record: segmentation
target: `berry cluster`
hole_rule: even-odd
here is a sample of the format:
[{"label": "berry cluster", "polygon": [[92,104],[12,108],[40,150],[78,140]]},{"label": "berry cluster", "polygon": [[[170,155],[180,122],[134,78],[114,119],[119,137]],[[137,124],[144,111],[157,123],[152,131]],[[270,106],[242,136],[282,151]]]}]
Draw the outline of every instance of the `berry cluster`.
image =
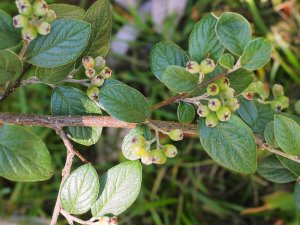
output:
[{"label": "berry cluster", "polygon": [[91,85],[87,90],[87,94],[91,99],[96,100],[98,99],[99,91],[98,87],[101,87],[106,79],[112,76],[112,71],[109,67],[105,67],[106,63],[105,59],[101,56],[99,56],[94,59],[94,58],[90,56],[87,56],[82,59],[82,63],[85,69],[85,75],[91,79],[90,81]]},{"label": "berry cluster", "polygon": [[57,18],[57,16],[54,10],[48,10],[48,4],[43,0],[35,0],[33,4],[28,0],[16,0],[15,2],[18,9],[19,14],[13,18],[13,25],[17,28],[22,28],[22,37],[26,42],[30,42],[36,38],[38,34],[45,35],[49,34],[51,30],[51,26],[50,23]]},{"label": "berry cluster", "polygon": [[198,62],[194,61],[189,61],[186,65],[186,70],[191,73],[195,74],[199,74],[199,83],[203,83],[202,82],[204,78],[204,75],[210,73],[214,70],[216,66],[213,60],[209,58],[206,58],[198,64]]}]

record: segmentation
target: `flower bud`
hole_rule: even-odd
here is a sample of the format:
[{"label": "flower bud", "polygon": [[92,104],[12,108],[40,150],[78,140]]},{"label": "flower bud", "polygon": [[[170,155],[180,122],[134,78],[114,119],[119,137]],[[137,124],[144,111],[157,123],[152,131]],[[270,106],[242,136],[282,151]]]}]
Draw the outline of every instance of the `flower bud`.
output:
[{"label": "flower bud", "polygon": [[209,114],[205,119],[206,126],[211,128],[216,127],[219,121],[217,116],[215,112],[214,114],[213,112]]},{"label": "flower bud", "polygon": [[13,23],[14,27],[18,28],[22,28],[27,26],[28,24],[28,18],[26,16],[22,15],[18,15],[14,17],[13,18]]},{"label": "flower bud", "polygon": [[285,96],[281,96],[280,98],[279,96],[276,100],[280,102],[281,102],[283,109],[285,109],[289,107],[289,98]]},{"label": "flower bud", "polygon": [[105,80],[102,76],[98,75],[99,76],[94,76],[91,81],[91,84],[94,86],[98,87],[102,86]]},{"label": "flower bud", "polygon": [[171,130],[168,134],[170,138],[174,141],[179,141],[183,139],[183,134],[182,130],[178,129],[173,129],[175,130]]},{"label": "flower bud", "polygon": [[300,114],[300,100],[297,100],[294,106],[295,112],[298,114]]},{"label": "flower bud", "polygon": [[28,0],[18,0],[15,2],[18,9],[18,12],[23,15],[27,16],[31,16],[33,11],[33,8],[31,4]]},{"label": "flower bud", "polygon": [[222,107],[221,108],[221,109],[216,112],[216,114],[219,120],[223,122],[226,121],[228,121],[231,117],[231,112],[229,108],[224,106]]},{"label": "flower bud", "polygon": [[28,41],[26,42],[30,42],[36,38],[38,34],[37,31],[37,29],[33,26],[28,24],[28,26],[23,28],[21,34],[22,32],[22,36],[23,40]]},{"label": "flower bud", "polygon": [[90,78],[94,77],[96,73],[95,69],[86,69],[85,72],[86,76]]},{"label": "flower bud", "polygon": [[283,110],[283,106],[281,102],[276,99],[276,100],[271,101],[271,108],[276,112],[281,112]]},{"label": "flower bud", "polygon": [[253,100],[254,94],[253,92],[243,92],[242,94],[244,98],[250,101]]},{"label": "flower bud", "polygon": [[219,79],[214,82],[219,86],[220,91],[225,91],[230,86],[230,82],[228,78],[224,77],[223,77]]},{"label": "flower bud", "polygon": [[37,27],[38,33],[42,35],[46,35],[50,33],[51,29],[51,25],[47,22],[39,22]]},{"label": "flower bud", "polygon": [[93,100],[97,100],[99,96],[99,90],[98,88],[94,86],[90,86],[87,90],[87,94],[89,98]]},{"label": "flower bud", "polygon": [[142,153],[144,154],[141,154],[141,162],[146,165],[149,165],[153,163],[153,161],[152,152],[148,150],[144,149],[146,150]]},{"label": "flower bud", "polygon": [[95,65],[95,63],[94,59],[90,56],[86,56],[82,59],[82,63],[84,67],[87,71],[89,69],[94,69]]},{"label": "flower bud", "polygon": [[44,21],[46,22],[50,22],[49,23],[55,20],[56,18],[57,20],[57,15],[55,11],[53,10],[48,10],[44,17]]},{"label": "flower bud", "polygon": [[47,5],[46,1],[42,0],[35,0],[34,4],[33,5],[33,12],[35,16],[45,16],[48,10],[48,3]]},{"label": "flower bud", "polygon": [[217,111],[221,108],[221,104],[222,105],[220,100],[216,98],[212,98],[214,99],[210,99],[208,103],[208,108],[212,111],[214,112]]},{"label": "flower bud", "polygon": [[199,73],[199,64],[195,61],[190,61],[188,62],[187,62],[186,66],[186,70],[189,72],[194,74]]},{"label": "flower bud", "polygon": [[108,67],[104,67],[100,74],[102,77],[107,78],[111,77],[112,73],[112,70]]},{"label": "flower bud", "polygon": [[152,162],[155,164],[165,164],[167,159],[167,157],[163,151],[164,150],[158,149],[154,149],[156,150],[151,151],[152,158]]},{"label": "flower bud", "polygon": [[101,56],[99,56],[95,58],[95,67],[98,68],[103,68],[106,64],[106,60]]},{"label": "flower bud", "polygon": [[278,97],[284,96],[284,93],[283,86],[279,84],[275,84],[274,86],[273,84],[272,91],[273,95],[276,99]]},{"label": "flower bud", "polygon": [[232,99],[227,102],[226,101],[226,106],[233,112],[237,110],[239,108],[240,104],[237,98],[232,98]]},{"label": "flower bud", "polygon": [[210,112],[209,108],[207,107],[209,106],[204,105],[200,105],[197,110],[197,114],[201,117],[206,117]]},{"label": "flower bud", "polygon": [[164,153],[168,158],[172,158],[176,156],[177,154],[177,149],[174,145],[168,144],[167,144],[163,146],[162,149]]},{"label": "flower bud", "polygon": [[219,92],[219,86],[215,83],[210,83],[207,87],[207,93],[212,96],[214,96],[218,94]]},{"label": "flower bud", "polygon": [[214,61],[212,59],[208,58],[207,58],[202,61],[201,62],[199,67],[200,71],[201,72],[205,74],[207,74],[213,72],[213,71],[215,68],[216,67]]}]

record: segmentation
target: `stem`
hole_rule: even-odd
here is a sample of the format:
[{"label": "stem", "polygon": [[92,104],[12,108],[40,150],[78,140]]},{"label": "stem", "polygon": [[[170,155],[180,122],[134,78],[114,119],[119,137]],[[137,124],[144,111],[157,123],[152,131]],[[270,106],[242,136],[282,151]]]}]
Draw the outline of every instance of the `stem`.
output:
[{"label": "stem", "polygon": [[65,82],[71,83],[75,83],[88,87],[90,86],[89,80],[90,81],[89,79],[78,80],[71,78],[67,77],[64,81]]},{"label": "stem", "polygon": [[23,41],[23,46],[19,54],[19,57],[21,61],[23,61],[25,54],[28,48],[29,44],[27,41]]},{"label": "stem", "polygon": [[279,150],[275,149],[274,149],[267,144],[266,143],[264,144],[260,147],[264,150],[266,150],[270,152],[281,156],[296,162],[299,163],[300,163],[300,160],[298,156],[295,156],[287,154]]},{"label": "stem", "polygon": [[76,217],[71,215],[66,211],[62,209],[61,208],[60,212],[67,220],[72,222],[76,222],[80,224],[87,225],[92,225],[99,224],[98,222],[86,221],[80,219]]}]

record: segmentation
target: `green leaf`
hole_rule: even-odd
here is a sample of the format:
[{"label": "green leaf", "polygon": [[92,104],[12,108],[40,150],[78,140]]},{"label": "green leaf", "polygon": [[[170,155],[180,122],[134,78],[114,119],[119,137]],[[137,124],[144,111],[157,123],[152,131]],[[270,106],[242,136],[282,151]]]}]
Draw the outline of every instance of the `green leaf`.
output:
[{"label": "green leaf", "polygon": [[[54,89],[52,95],[51,103],[52,113],[55,115],[101,115],[101,111],[100,107],[83,92],[75,88],[66,86],[59,86]],[[102,131],[102,127],[67,127],[66,130],[72,140],[83,145],[88,145],[86,146],[92,145],[96,143],[100,137]]]},{"label": "green leaf", "polygon": [[275,138],[274,127],[274,121],[269,122],[265,127],[264,134],[264,135],[266,142],[270,145],[275,148],[278,148],[279,147],[277,143]]},{"label": "green leaf", "polygon": [[249,70],[255,70],[265,65],[269,60],[271,56],[272,48],[270,42],[263,38],[257,38],[249,42],[245,48],[243,55],[241,57],[241,66]]},{"label": "green leaf", "polygon": [[47,148],[42,140],[37,136],[22,127],[11,125],[5,125],[0,128],[0,176],[13,181],[20,182],[30,182],[41,181],[49,179],[53,174],[53,167],[51,157],[49,153]]},{"label": "green leaf", "polygon": [[262,160],[258,167],[258,173],[264,178],[275,183],[288,183],[296,180],[298,178],[297,177],[282,165],[275,155],[270,155]]},{"label": "green leaf", "polygon": [[86,164],[81,166],[72,172],[63,184],[60,194],[60,199],[62,206],[65,210],[71,214],[79,215],[84,213],[88,211],[92,206],[95,202],[98,196],[99,190],[99,181],[97,172],[91,164]]},{"label": "green leaf", "polygon": [[183,102],[180,102],[178,106],[177,113],[178,118],[179,122],[184,123],[190,123],[194,120],[195,114],[195,109],[192,104],[187,103]]},{"label": "green leaf", "polygon": [[264,133],[265,128],[267,124],[271,121],[273,121],[274,117],[274,112],[271,108],[269,104],[267,104],[255,103],[258,112],[258,116],[256,124],[254,127],[251,127],[252,131],[256,133]]},{"label": "green leaf", "polygon": [[21,41],[21,36],[20,31],[13,26],[13,21],[11,17],[6,13],[4,11],[0,10],[0,50],[7,49],[14,46],[18,45]]},{"label": "green leaf", "polygon": [[197,75],[188,72],[185,68],[177,66],[169,66],[164,72],[161,78],[162,82],[172,91],[178,93],[190,92],[194,90],[197,87],[199,78]]},{"label": "green leaf", "polygon": [[167,67],[174,65],[185,67],[189,59],[187,55],[180,47],[175,44],[171,42],[164,41],[159,43],[155,44],[151,50],[150,55],[150,63],[152,72],[159,80],[163,80],[162,79],[163,74]]},{"label": "green leaf", "polygon": [[300,176],[300,163],[294,161],[287,158],[283,157],[279,155],[277,155],[277,157],[279,160],[287,169],[298,177]]},{"label": "green leaf", "polygon": [[224,12],[221,16],[218,21],[216,27],[216,32],[219,39],[222,42],[226,49],[227,49],[231,52],[237,55],[242,55],[247,44],[250,42],[251,38],[251,34],[250,25],[248,21],[242,16],[236,13],[228,12]]},{"label": "green leaf", "polygon": [[190,36],[189,41],[189,53],[193,60],[200,62],[204,59],[208,57],[212,59],[216,62],[217,62],[222,54],[223,54],[224,48],[217,36],[215,31],[215,27],[218,20],[213,14],[208,14],[208,15],[202,18],[195,26]]},{"label": "green leaf", "polygon": [[249,127],[239,118],[237,116],[233,115],[231,119],[227,122],[222,123],[218,124],[216,128],[210,128],[206,127],[204,119],[200,119],[198,123],[199,127],[199,132],[201,144],[203,145],[204,150],[208,153],[211,158],[224,167],[237,172],[247,174],[255,173],[257,164],[256,159],[256,145],[255,141],[254,136]]},{"label": "green leaf", "polygon": [[142,167],[139,161],[130,161],[128,162],[122,163],[108,170],[107,173],[102,176],[100,184],[100,196],[91,209],[93,217],[99,218],[104,215],[111,214],[117,216],[126,210],[137,198],[140,191],[142,179]]},{"label": "green leaf", "polygon": [[52,28],[51,33],[45,36],[40,36],[30,43],[27,54],[27,61],[34,65],[42,67],[49,68],[58,67],[64,65],[73,61],[77,59],[85,48],[88,42],[91,28],[89,24],[85,22],[77,20],[67,19],[61,19],[55,21],[51,24]]},{"label": "green leaf", "polygon": [[149,118],[151,110],[147,100],[140,92],[135,89],[123,84],[114,84],[102,87],[100,91],[99,101],[100,103],[110,115],[120,120],[127,122],[141,123],[146,121]]},{"label": "green leaf", "polygon": [[222,55],[219,61],[219,64],[224,67],[228,69],[232,69],[234,65],[235,61],[234,57],[229,53],[226,53]]},{"label": "green leaf", "polygon": [[57,15],[57,19],[74,19],[81,20],[83,19],[85,14],[85,10],[80,7],[74,5],[64,4],[51,4],[50,6],[49,4],[49,9],[53,10],[55,11]]},{"label": "green leaf", "polygon": [[245,122],[250,126],[255,126],[258,116],[258,112],[255,105],[253,101],[250,101],[246,99],[242,96],[239,96],[238,98],[240,105],[240,106],[237,111]]},{"label": "green leaf", "polygon": [[91,24],[92,28],[91,37],[88,45],[83,55],[88,55],[94,57],[100,56],[104,56],[108,53],[110,45],[111,34],[112,26],[112,15],[111,8],[109,0],[97,0],[87,11],[83,20]]},{"label": "green leaf", "polygon": [[48,84],[57,84],[65,80],[68,75],[74,68],[74,63],[71,63],[69,64],[54,68],[47,68],[37,67],[35,72],[35,76],[41,81]]},{"label": "green leaf", "polygon": [[230,86],[235,90],[235,94],[238,95],[245,91],[250,85],[254,80],[254,76],[253,73],[242,68],[239,69],[231,73],[228,77],[230,81]]},{"label": "green leaf", "polygon": [[2,84],[8,81],[12,80],[16,80],[19,75],[20,75],[22,71],[23,65],[19,58],[16,54],[9,50],[1,50],[0,53],[0,84]]},{"label": "green leaf", "polygon": [[289,154],[294,155],[299,155],[300,153],[300,126],[293,120],[289,118],[279,115],[275,115],[274,124],[275,137],[278,144],[283,151]]}]

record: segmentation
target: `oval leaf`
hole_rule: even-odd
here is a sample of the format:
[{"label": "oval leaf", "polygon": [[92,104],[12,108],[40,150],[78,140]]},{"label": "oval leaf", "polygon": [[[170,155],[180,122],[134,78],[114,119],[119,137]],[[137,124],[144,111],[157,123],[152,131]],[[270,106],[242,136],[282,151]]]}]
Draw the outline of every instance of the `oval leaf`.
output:
[{"label": "oval leaf", "polygon": [[264,133],[264,132],[266,125],[274,119],[274,112],[268,104],[264,104],[258,103],[256,102],[255,104],[258,112],[258,116],[256,124],[254,127],[251,127],[252,131],[256,133]]},{"label": "oval leaf", "polygon": [[85,14],[85,10],[80,7],[74,5],[64,4],[51,4],[50,6],[49,4],[49,9],[53,10],[55,11],[57,15],[57,19],[74,19],[81,20],[83,19]]},{"label": "oval leaf", "polygon": [[240,106],[237,111],[239,111],[238,112],[242,118],[247,124],[251,126],[255,126],[258,116],[258,112],[255,105],[253,101],[250,101],[246,99],[242,96],[239,96],[238,98],[240,105]]},{"label": "oval leaf", "polygon": [[266,142],[270,145],[275,148],[278,148],[279,147],[277,143],[275,138],[274,127],[274,122],[272,121],[270,122],[265,126],[264,135]]},{"label": "oval leaf", "polygon": [[203,145],[204,150],[208,153],[211,158],[221,165],[231,170],[242,173],[247,174],[255,173],[257,164],[256,159],[256,145],[255,141],[254,136],[250,129],[241,119],[234,115],[228,122],[218,124],[216,128],[210,128],[206,127],[204,119],[199,119],[199,132],[201,144]]},{"label": "oval leaf", "polygon": [[25,128],[12,125],[5,125],[0,128],[0,175],[7,179],[18,182],[31,182],[47,180],[52,176],[53,172],[53,167],[51,157],[49,153],[47,148],[42,140],[37,136],[25,129]]},{"label": "oval leaf", "polygon": [[123,84],[114,84],[106,86],[101,88],[100,93],[99,99],[100,103],[109,114],[114,117],[120,120],[127,122],[141,123],[146,121],[150,115],[150,107],[146,99],[140,92],[135,89]]},{"label": "oval leaf", "polygon": [[[100,107],[96,103],[96,102],[88,98],[88,96],[83,92],[75,88],[66,86],[61,86],[54,89],[52,95],[51,103],[52,113],[55,115],[101,115],[101,111]],[[91,145],[96,143],[100,137],[102,131],[102,127],[67,127],[66,130],[72,140],[83,145]]]},{"label": "oval leaf", "polygon": [[77,59],[85,48],[88,42],[90,34],[91,29],[90,24],[78,20],[66,19],[61,19],[53,22],[50,34],[44,36],[40,36],[30,43],[27,54],[27,61],[34,65],[47,68],[51,68],[60,66],[68,63],[73,61]]},{"label": "oval leaf", "polygon": [[249,71],[242,68],[231,73],[228,77],[228,78],[230,81],[230,87],[234,89],[235,91],[235,95],[239,95],[247,89],[254,80],[254,76],[252,72]]},{"label": "oval leaf", "polygon": [[187,103],[183,102],[180,102],[178,106],[177,113],[178,118],[179,122],[184,123],[190,123],[194,120],[195,114],[195,109],[192,104]]},{"label": "oval leaf", "polygon": [[242,55],[247,44],[250,42],[251,38],[251,34],[250,25],[248,21],[242,16],[236,13],[228,12],[224,12],[221,16],[218,21],[216,27],[216,32],[218,37],[221,42],[225,47],[227,49],[231,52],[237,55]]},{"label": "oval leaf", "polygon": [[128,162],[122,163],[108,170],[107,173],[102,176],[100,184],[100,196],[91,209],[93,217],[98,218],[107,214],[112,214],[117,216],[126,210],[136,199],[140,191],[142,179],[142,167],[139,161],[130,161]]},{"label": "oval leaf", "polygon": [[222,55],[220,59],[219,64],[223,67],[227,68],[228,69],[232,69],[234,67],[235,61],[234,57],[229,53],[226,53]]},{"label": "oval leaf", "polygon": [[287,169],[298,177],[300,176],[300,163],[294,161],[287,158],[283,157],[279,155],[277,155],[277,157],[279,160]]},{"label": "oval leaf", "polygon": [[0,53],[0,84],[2,84],[8,81],[12,80],[16,80],[19,75],[20,75],[22,71],[23,65],[18,56],[14,53],[9,50],[1,50]]},{"label": "oval leaf", "polygon": [[88,211],[95,202],[98,196],[99,190],[99,181],[97,172],[91,164],[87,164],[78,168],[72,172],[63,184],[60,193],[60,199],[62,206],[65,210],[71,214],[77,215],[82,214]]},{"label": "oval leaf", "polygon": [[41,81],[48,84],[56,84],[61,82],[64,81],[69,74],[74,68],[74,63],[71,63],[69,64],[54,68],[47,68],[37,67],[35,72],[35,76]]}]

